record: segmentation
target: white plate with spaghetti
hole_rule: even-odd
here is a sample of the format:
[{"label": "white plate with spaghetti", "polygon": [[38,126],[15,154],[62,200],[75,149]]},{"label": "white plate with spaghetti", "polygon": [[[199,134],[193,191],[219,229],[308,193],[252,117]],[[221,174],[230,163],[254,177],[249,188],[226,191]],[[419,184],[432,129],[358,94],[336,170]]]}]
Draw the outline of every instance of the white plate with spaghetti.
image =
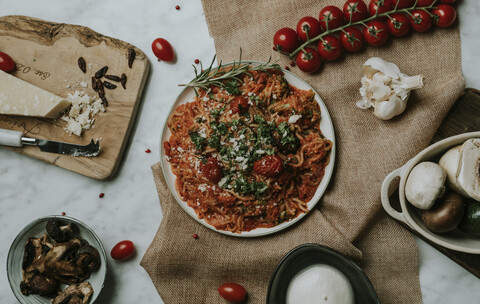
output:
[{"label": "white plate with spaghetti", "polygon": [[[216,69],[209,67],[195,76],[196,88],[188,87],[179,95],[170,112],[163,129],[160,145],[162,170],[171,193],[182,208],[199,223],[219,233],[237,237],[256,237],[278,232],[298,222],[312,210],[325,191],[334,171],[336,145],[332,120],[325,105],[317,92],[303,80],[292,73],[283,69],[271,70],[269,63],[249,62],[222,64],[230,70],[212,76]],[[245,66],[249,67],[245,74]]]}]

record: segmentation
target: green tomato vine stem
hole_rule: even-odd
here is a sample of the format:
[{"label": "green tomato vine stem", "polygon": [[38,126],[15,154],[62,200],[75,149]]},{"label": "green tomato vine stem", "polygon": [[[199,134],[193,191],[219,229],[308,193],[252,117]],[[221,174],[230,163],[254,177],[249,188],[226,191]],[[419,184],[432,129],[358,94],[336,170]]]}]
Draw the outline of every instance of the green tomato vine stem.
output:
[{"label": "green tomato vine stem", "polygon": [[291,53],[287,54],[290,59],[294,59],[296,55],[306,47],[311,44],[320,40],[323,41],[323,37],[327,35],[341,31],[345,32],[345,29],[349,27],[361,25],[367,27],[366,23],[367,23],[378,18],[386,17],[391,18],[390,14],[391,15],[395,13],[405,13],[411,16],[413,16],[410,12],[417,9],[421,9],[427,11],[431,15],[429,10],[434,9],[436,4],[439,0],[435,0],[430,6],[426,7],[417,7],[418,0],[416,0],[413,6],[408,8],[398,9],[398,5],[400,1],[397,1],[394,9],[390,11],[378,14],[378,6],[375,15],[365,19],[355,22],[351,22],[352,17],[353,13],[351,13],[350,19],[349,23],[340,27],[328,31],[328,21],[327,24],[327,30],[321,34],[313,38],[309,39],[303,43],[296,49]]}]

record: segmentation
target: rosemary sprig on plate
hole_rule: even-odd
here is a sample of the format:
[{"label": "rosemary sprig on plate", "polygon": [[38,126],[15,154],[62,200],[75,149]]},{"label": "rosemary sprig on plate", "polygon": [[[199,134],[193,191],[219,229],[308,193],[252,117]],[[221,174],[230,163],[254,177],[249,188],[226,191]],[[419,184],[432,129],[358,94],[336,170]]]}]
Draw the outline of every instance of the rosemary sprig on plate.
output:
[{"label": "rosemary sprig on plate", "polygon": [[208,68],[204,69],[200,61],[200,72],[194,64],[193,66],[195,74],[195,78],[187,84],[180,84],[180,86],[192,87],[195,91],[196,95],[198,96],[197,88],[208,90],[209,86],[213,85],[225,88],[224,80],[234,79],[239,82],[243,82],[240,76],[243,74],[248,74],[248,71],[267,71],[273,69],[280,70],[280,66],[277,64],[271,63],[271,58],[265,63],[260,64],[249,61],[242,61],[242,54],[240,49],[240,56],[238,61],[234,61],[233,64],[223,65],[221,60],[218,67],[213,68],[214,62],[215,64],[216,54]]}]

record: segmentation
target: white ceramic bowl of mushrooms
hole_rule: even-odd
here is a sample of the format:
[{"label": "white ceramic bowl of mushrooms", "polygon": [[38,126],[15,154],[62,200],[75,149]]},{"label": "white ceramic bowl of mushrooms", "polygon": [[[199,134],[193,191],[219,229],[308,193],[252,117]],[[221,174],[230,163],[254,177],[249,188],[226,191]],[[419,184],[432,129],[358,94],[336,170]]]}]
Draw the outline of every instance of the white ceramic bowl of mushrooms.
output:
[{"label": "white ceramic bowl of mushrooms", "polygon": [[[386,177],[382,185],[381,194],[382,205],[387,213],[395,219],[404,223],[426,238],[437,244],[450,249],[467,253],[480,254],[480,132],[471,132],[447,138],[428,147],[419,153],[402,167],[395,170]],[[399,189],[400,211],[395,210],[392,206],[389,199],[389,187],[398,176],[400,178]]]}]

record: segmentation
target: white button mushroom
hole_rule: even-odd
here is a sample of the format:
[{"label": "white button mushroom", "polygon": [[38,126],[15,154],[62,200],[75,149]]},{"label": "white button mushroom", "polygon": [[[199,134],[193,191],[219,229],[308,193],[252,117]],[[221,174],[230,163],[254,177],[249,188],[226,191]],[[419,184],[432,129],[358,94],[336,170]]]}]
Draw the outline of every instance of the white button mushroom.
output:
[{"label": "white button mushroom", "polygon": [[469,139],[460,146],[453,147],[443,155],[439,162],[440,165],[446,170],[448,178],[448,184],[450,188],[462,196],[480,201],[480,139]]},{"label": "white button mushroom", "polygon": [[361,81],[362,86],[359,91],[362,97],[357,103],[358,107],[363,109],[374,108],[374,115],[383,120],[387,120],[402,113],[405,109],[411,90],[423,87],[423,81],[424,77],[420,75],[410,77],[405,74],[401,73],[397,65],[377,57],[373,57],[366,61],[363,66],[365,75]]},{"label": "white button mushroom", "polygon": [[431,208],[437,199],[444,195],[445,190],[445,186],[444,186],[447,175],[444,169],[437,164],[432,162],[422,162],[415,166],[411,171],[408,177],[405,188],[406,199],[414,206],[420,209],[425,210]]}]

